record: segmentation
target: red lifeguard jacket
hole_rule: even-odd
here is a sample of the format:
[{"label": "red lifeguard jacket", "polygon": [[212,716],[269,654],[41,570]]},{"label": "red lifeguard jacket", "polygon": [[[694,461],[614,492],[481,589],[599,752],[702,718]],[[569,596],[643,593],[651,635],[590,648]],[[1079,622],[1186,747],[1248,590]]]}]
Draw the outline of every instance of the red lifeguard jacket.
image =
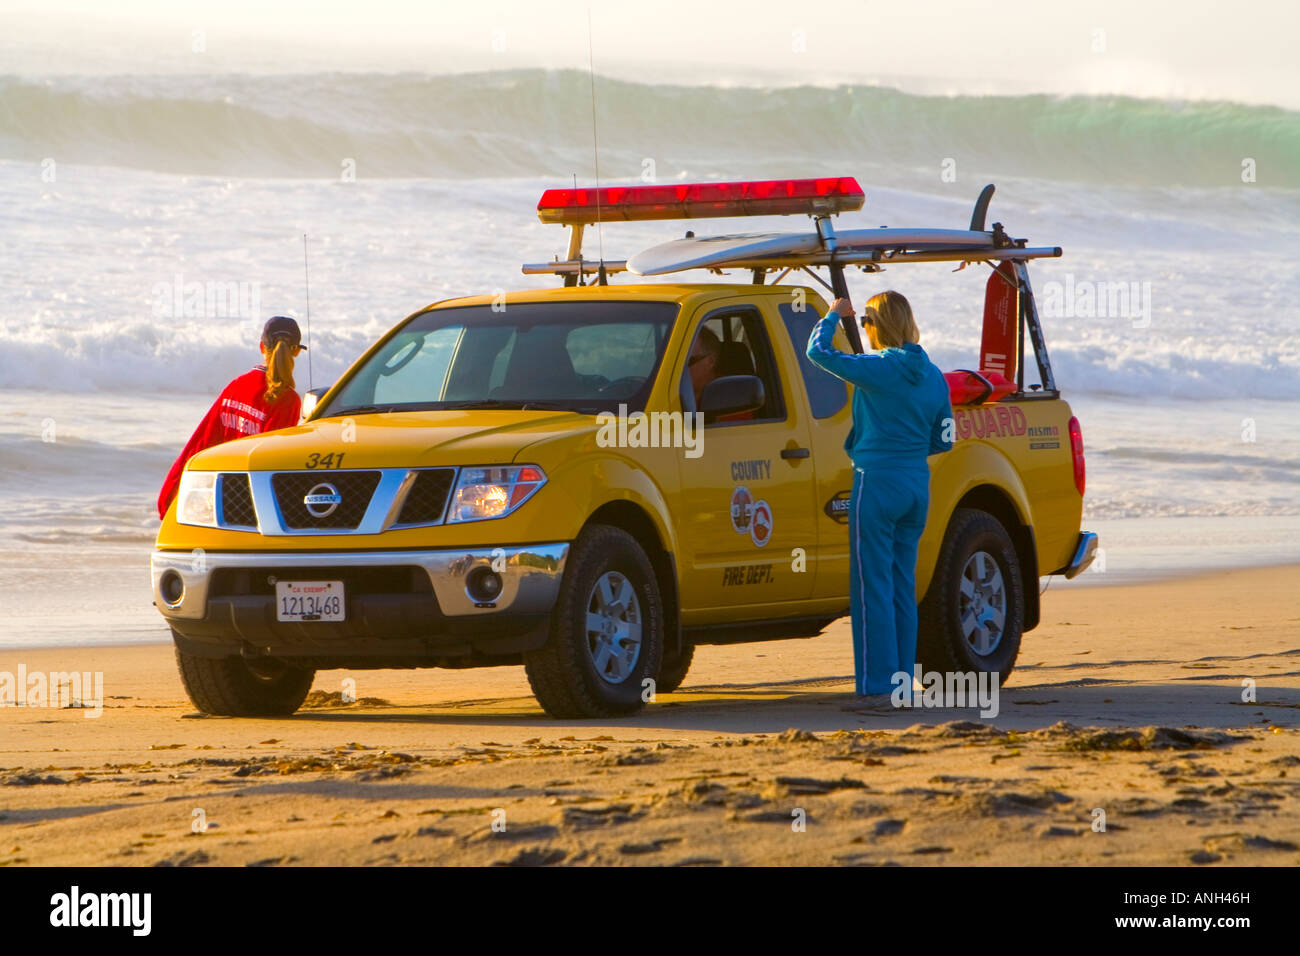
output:
[{"label": "red lifeguard jacket", "polygon": [[157,503],[160,518],[164,517],[178,487],[182,471],[190,458],[203,449],[242,437],[296,425],[300,417],[301,399],[293,389],[285,390],[272,405],[265,401],[266,381],[266,368],[257,367],[230,382],[211,407],[173,464],[163,484]]}]

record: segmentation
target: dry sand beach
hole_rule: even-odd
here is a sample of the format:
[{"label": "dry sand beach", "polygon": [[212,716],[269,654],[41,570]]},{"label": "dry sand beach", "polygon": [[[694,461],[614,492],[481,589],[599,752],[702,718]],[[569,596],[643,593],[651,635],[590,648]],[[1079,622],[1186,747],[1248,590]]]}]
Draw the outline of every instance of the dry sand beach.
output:
[{"label": "dry sand beach", "polygon": [[[0,651],[0,672],[102,670],[106,701],[98,719],[79,709],[0,709],[0,865],[555,864],[1241,864],[1300,864],[1300,567],[1231,570],[1150,583],[1047,591],[1042,626],[1028,635],[995,719],[982,721],[975,710],[854,710],[847,620],[813,640],[701,649],[684,687],[633,719],[570,723],[546,719],[530,695],[521,667],[468,671],[324,672],[305,710],[287,720],[201,718],[185,698],[167,645]],[[339,692],[345,677],[355,678],[357,703],[341,704]],[[1245,678],[1257,681],[1257,701],[1241,700]]]}]

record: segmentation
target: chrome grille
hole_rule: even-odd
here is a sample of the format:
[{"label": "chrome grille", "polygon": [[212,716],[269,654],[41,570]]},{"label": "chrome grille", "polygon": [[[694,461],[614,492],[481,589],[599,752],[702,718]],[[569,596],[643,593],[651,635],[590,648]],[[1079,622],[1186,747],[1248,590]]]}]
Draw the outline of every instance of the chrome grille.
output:
[{"label": "chrome grille", "polygon": [[222,526],[256,528],[257,520],[249,480],[247,474],[220,474],[221,522]]},{"label": "chrome grille", "polygon": [[[277,473],[270,480],[285,527],[296,530],[311,529],[330,529],[355,530],[365,515],[380,479],[380,471],[322,471]],[[321,486],[331,486],[342,499],[328,514],[313,513],[304,502],[304,497]]]},{"label": "chrome grille", "polygon": [[434,524],[442,520],[454,479],[455,468],[418,470],[395,523],[401,525]]}]

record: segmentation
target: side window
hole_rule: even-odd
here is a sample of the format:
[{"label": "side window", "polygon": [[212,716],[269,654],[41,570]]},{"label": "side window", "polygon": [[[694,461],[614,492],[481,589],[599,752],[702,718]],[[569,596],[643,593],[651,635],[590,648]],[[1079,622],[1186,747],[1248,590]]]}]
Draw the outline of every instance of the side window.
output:
[{"label": "side window", "polygon": [[769,339],[761,316],[753,307],[714,312],[701,322],[691,346],[683,375],[680,394],[684,410],[695,411],[697,398],[707,384],[717,378],[736,375],[755,375],[763,382],[765,405],[755,410],[720,417],[716,424],[784,420],[786,413],[781,385]]},{"label": "side window", "polygon": [[820,318],[816,310],[805,305],[802,310],[796,310],[794,303],[784,303],[778,308],[797,357],[800,370],[807,392],[812,414],[815,419],[825,419],[838,413],[848,401],[847,385],[844,381],[813,364],[807,357],[807,345],[813,329]]}]

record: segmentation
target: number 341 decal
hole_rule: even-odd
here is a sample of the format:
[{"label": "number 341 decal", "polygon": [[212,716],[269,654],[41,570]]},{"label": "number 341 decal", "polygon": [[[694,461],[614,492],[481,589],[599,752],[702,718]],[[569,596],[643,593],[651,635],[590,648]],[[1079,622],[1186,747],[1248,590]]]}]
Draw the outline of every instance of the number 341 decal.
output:
[{"label": "number 341 decal", "polygon": [[312,453],[306,460],[304,467],[311,470],[320,469],[332,469],[341,468],[345,453],[340,452],[322,455],[319,453]]}]

